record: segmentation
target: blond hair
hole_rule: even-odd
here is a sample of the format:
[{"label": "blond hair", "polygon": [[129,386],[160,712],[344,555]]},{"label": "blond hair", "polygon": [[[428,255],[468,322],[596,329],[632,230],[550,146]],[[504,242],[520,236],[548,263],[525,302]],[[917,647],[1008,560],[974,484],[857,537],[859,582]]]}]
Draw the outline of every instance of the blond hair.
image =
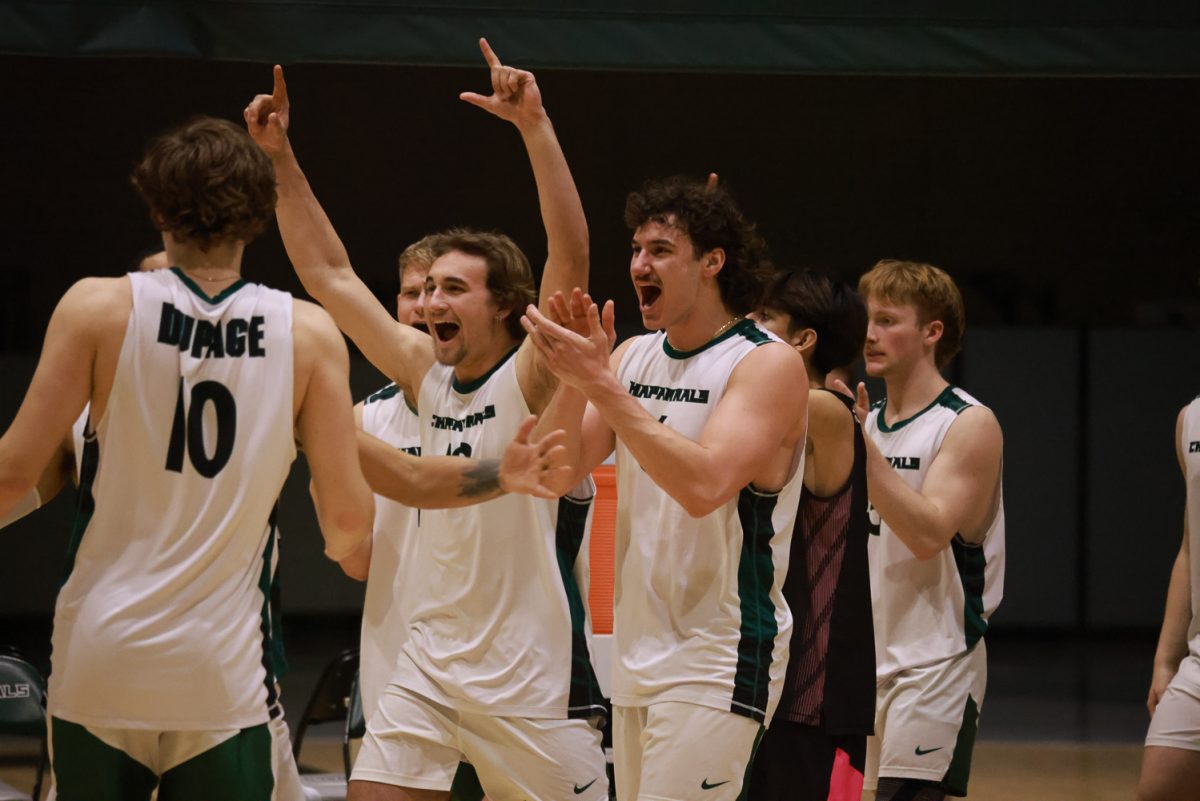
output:
[{"label": "blond hair", "polygon": [[916,309],[919,325],[925,325],[933,321],[941,321],[943,332],[935,347],[935,361],[939,369],[944,368],[961,349],[961,342],[965,327],[965,312],[961,293],[950,276],[943,270],[926,263],[886,259],[878,262],[859,279],[858,290],[865,299],[874,298],[894,303],[911,305]]},{"label": "blond hair", "polygon": [[425,236],[409,245],[400,254],[398,260],[399,273],[402,281],[405,272],[409,267],[422,266],[427,272],[437,255],[436,251],[440,234],[431,234]]}]

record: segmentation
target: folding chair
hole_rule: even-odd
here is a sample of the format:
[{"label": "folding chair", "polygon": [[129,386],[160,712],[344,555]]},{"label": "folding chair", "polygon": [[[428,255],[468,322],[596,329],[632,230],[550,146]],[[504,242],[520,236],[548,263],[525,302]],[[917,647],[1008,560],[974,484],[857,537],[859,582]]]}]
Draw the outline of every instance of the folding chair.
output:
[{"label": "folding chair", "polygon": [[302,743],[309,725],[344,721],[342,743],[344,775],[334,774],[300,774],[307,801],[331,801],[344,798],[351,771],[350,742],[355,739],[361,739],[365,734],[365,722],[358,684],[359,650],[351,649],[341,653],[328,664],[317,683],[297,727],[293,742],[293,754],[299,766]]},{"label": "folding chair", "polygon": [[[45,771],[48,765],[48,751],[45,704],[46,691],[44,678],[35,666],[14,649],[6,648],[0,651],[0,734],[34,737],[41,741],[35,784],[32,798],[40,799]],[[8,785],[0,785],[0,801],[12,799],[29,798],[14,791]]]}]

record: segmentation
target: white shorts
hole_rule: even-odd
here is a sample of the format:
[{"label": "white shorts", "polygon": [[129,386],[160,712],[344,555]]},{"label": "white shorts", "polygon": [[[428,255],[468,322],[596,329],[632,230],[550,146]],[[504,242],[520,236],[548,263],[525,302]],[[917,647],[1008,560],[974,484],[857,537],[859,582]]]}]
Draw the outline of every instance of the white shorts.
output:
[{"label": "white shorts", "polygon": [[868,738],[864,789],[875,790],[878,777],[927,780],[938,783],[948,795],[966,795],[972,753],[986,686],[986,649],[981,640],[971,651],[948,660],[899,672],[877,686],[875,736]]},{"label": "white shorts", "polygon": [[1145,744],[1149,746],[1161,746],[1196,751],[1200,751],[1200,657],[1193,653],[1188,655],[1183,661],[1156,708],[1150,724]]},{"label": "white shorts", "polygon": [[623,801],[733,801],[738,798],[764,727],[753,719],[726,711],[684,702],[660,702],[641,707],[614,706],[614,764],[617,798]]},{"label": "white shorts", "polygon": [[286,739],[287,731],[281,720],[242,729],[212,730],[160,730],[113,728],[86,726],[51,716],[49,720],[49,738],[52,773],[51,799],[61,791],[70,797],[87,797],[97,792],[106,796],[130,799],[175,798],[181,793],[216,797],[232,786],[240,792],[230,798],[250,798],[274,801],[302,801],[304,795],[290,750],[281,746],[278,732]]},{"label": "white shorts", "polygon": [[415,789],[448,791],[461,761],[469,762],[475,769],[490,801],[561,801],[568,798],[583,801],[605,801],[608,797],[608,782],[600,730],[587,720],[499,717],[460,711],[435,702],[392,683],[384,692],[368,724],[366,736],[353,769],[351,781],[369,781]]},{"label": "white shorts", "polygon": [[268,725],[272,740],[272,759],[275,777],[275,796],[278,801],[304,801],[305,794],[293,753],[290,733],[280,708],[280,717],[270,721]]},{"label": "white shorts", "polygon": [[[268,726],[271,736],[271,757],[275,782],[274,796],[277,801],[305,801],[305,794],[293,754],[290,733],[280,708],[280,716],[269,722]],[[50,786],[45,801],[56,801],[57,793],[51,776]]]}]

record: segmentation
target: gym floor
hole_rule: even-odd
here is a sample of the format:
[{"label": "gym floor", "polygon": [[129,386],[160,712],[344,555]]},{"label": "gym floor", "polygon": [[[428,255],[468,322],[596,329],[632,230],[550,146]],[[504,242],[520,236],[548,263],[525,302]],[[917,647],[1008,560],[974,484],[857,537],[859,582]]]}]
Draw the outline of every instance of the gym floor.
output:
[{"label": "gym floor", "polygon": [[[1141,755],[1141,742],[1148,720],[1144,705],[1155,641],[1154,633],[1088,638],[1071,635],[993,633],[989,635],[989,684],[973,766],[969,797],[975,801],[1127,801],[1133,796]],[[292,730],[325,664],[343,649],[357,645],[357,621],[348,619],[286,619],[285,627],[291,671],[283,682],[288,721]],[[0,737],[0,780],[28,793],[32,787],[37,748],[27,740]],[[311,728],[300,760],[303,768],[324,771],[340,770],[339,736],[336,725]],[[11,632],[6,624],[5,638],[39,661],[45,657],[45,626],[30,623]]]}]

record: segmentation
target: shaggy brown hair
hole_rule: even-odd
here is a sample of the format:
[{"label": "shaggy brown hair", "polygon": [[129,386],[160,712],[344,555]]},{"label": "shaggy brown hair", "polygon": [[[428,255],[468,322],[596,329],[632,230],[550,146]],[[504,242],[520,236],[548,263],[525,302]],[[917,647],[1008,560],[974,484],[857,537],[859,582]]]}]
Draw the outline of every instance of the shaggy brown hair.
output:
[{"label": "shaggy brown hair", "polygon": [[627,197],[624,217],[627,226],[634,231],[649,221],[682,230],[691,239],[696,257],[720,247],[725,253],[725,261],[717,277],[722,300],[733,313],[745,314],[761,307],[761,301],[773,277],[774,269],[767,259],[765,244],[752,223],[743,216],[724,184],[709,189],[704,182],[681,176],[662,179],[652,179]]},{"label": "shaggy brown hair", "polygon": [[227,121],[206,117],[201,117],[158,136],[150,143],[141,161],[132,172],[131,181],[149,208],[152,221],[158,230],[168,232],[179,242],[192,244],[205,251],[215,244],[233,241],[250,242],[261,233],[274,214],[276,198],[276,179],[271,161],[243,129]]},{"label": "shaggy brown hair", "polygon": [[487,266],[487,288],[491,293],[499,309],[510,311],[504,319],[507,332],[516,340],[522,340],[526,334],[519,321],[526,307],[537,301],[537,292],[532,270],[526,257],[514,241],[505,235],[493,232],[484,232],[462,228],[453,228],[435,236],[432,246],[435,259],[447,253],[455,251],[483,258]]}]

